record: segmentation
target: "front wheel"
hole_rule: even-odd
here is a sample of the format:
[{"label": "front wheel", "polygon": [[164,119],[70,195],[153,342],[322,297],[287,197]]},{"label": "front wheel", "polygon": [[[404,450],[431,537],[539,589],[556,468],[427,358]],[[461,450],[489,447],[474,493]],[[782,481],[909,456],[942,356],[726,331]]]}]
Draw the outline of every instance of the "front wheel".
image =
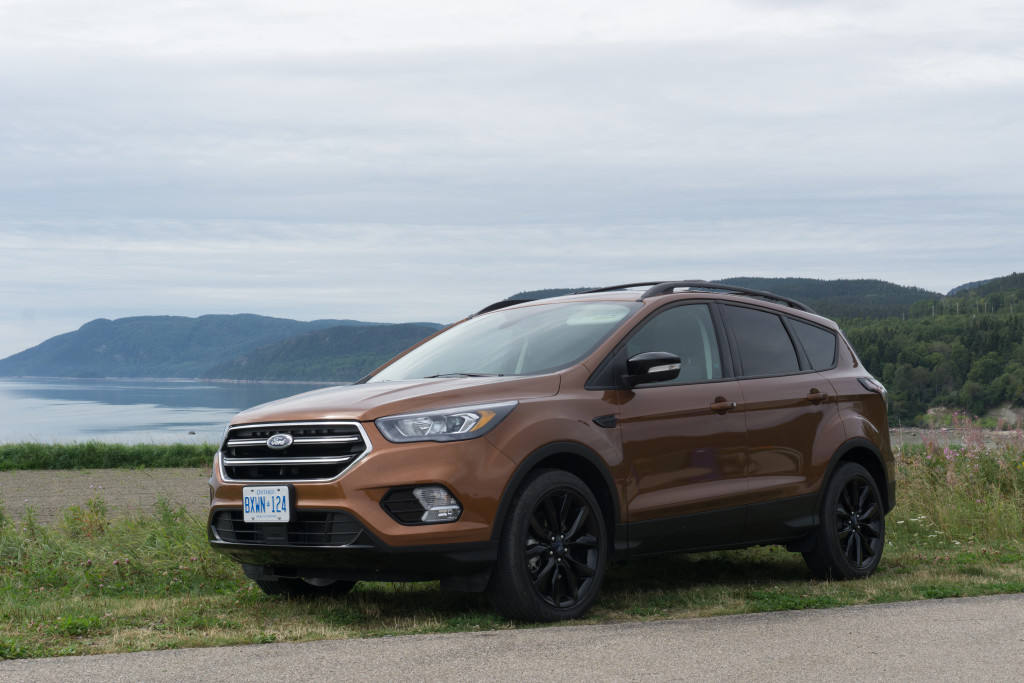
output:
[{"label": "front wheel", "polygon": [[255,581],[262,591],[269,595],[282,595],[292,598],[309,598],[325,596],[336,597],[346,594],[354,587],[356,581],[348,581],[327,579],[280,578],[272,581],[260,580]]},{"label": "front wheel", "polygon": [[488,597],[496,609],[507,618],[546,622],[577,618],[589,608],[595,598],[604,575],[608,552],[608,542],[604,518],[594,496],[584,482],[570,473],[558,470],[542,470],[529,478],[513,499],[499,545],[499,553],[488,589]]},{"label": "front wheel", "polygon": [[856,463],[844,462],[837,467],[825,490],[814,549],[802,555],[814,576],[823,579],[849,579],[866,577],[874,571],[880,560],[884,546],[885,532],[885,512],[877,484],[865,468]]}]

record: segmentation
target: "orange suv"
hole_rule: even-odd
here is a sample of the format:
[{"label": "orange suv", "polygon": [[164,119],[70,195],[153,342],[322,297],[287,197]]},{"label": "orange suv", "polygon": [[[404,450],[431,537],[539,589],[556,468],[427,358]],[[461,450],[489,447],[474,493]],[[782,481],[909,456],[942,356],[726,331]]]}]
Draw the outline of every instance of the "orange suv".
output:
[{"label": "orange suv", "polygon": [[889,443],[885,388],[867,372],[837,325],[797,302],[761,291],[698,281],[668,281],[617,286],[552,299],[499,302],[423,341],[353,385],[322,389],[256,407],[239,414],[228,427],[214,462],[208,532],[212,547],[241,563],[246,574],[269,594],[301,595],[344,594],[358,581],[440,581],[442,588],[486,592],[496,609],[510,618],[547,621],[580,617],[596,598],[608,562],[665,553],[779,544],[802,553],[813,576],[842,579],[868,576],[884,551],[885,516],[895,503],[894,463]]}]

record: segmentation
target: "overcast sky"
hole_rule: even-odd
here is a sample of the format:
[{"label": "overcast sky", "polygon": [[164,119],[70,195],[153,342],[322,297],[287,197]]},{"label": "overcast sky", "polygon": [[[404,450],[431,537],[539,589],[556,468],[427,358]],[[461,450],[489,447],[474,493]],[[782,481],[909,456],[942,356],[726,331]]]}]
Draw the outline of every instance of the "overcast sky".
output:
[{"label": "overcast sky", "polygon": [[0,358],[98,318],[245,312],[300,319],[347,318],[380,321],[449,321],[520,290],[669,278],[715,279],[734,276],[869,277],[936,290],[1024,270],[1024,7],[1019,1],[873,0],[543,1],[277,0],[0,0]]}]

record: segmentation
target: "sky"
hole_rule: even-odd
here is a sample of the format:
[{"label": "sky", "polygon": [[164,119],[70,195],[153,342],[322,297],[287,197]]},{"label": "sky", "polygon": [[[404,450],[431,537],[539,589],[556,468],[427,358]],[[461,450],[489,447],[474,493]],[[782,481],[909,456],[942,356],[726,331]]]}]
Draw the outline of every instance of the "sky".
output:
[{"label": "sky", "polygon": [[98,318],[243,312],[298,319],[449,322],[519,291],[666,279],[713,279],[737,276],[873,278],[940,291],[1024,269],[1024,4],[1013,0],[635,0],[625,1],[311,0],[0,0],[0,359]]}]

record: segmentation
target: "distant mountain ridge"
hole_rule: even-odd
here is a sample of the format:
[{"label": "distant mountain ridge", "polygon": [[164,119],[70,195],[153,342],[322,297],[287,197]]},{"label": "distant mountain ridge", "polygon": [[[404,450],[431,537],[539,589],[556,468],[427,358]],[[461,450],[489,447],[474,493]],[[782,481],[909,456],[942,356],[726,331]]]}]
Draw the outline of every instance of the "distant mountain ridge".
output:
[{"label": "distant mountain ridge", "polygon": [[202,373],[201,377],[213,379],[259,380],[288,380],[334,382],[353,381],[364,376],[394,356],[436,332],[442,326],[430,323],[406,323],[389,325],[340,326],[305,333],[280,342],[260,347],[244,355],[212,367]]},{"label": "distant mountain ridge", "polygon": [[[906,313],[910,306],[920,301],[938,301],[943,295],[916,287],[910,287],[873,279],[826,280],[807,278],[780,278],[734,277],[714,280],[715,283],[765,291],[799,301],[825,317],[842,318],[864,317],[881,318]],[[575,288],[555,288],[520,292],[508,298],[513,300],[546,298],[584,291],[595,287],[579,287]]]},{"label": "distant mountain ridge", "polygon": [[[76,331],[56,336],[36,346],[0,361],[0,376],[70,377],[81,378],[108,377],[137,378],[194,378],[209,375],[210,369],[230,362],[260,348],[294,338],[304,334],[328,329],[351,330],[378,328],[385,330],[392,325],[351,320],[319,320],[306,322],[248,314],[231,315],[207,315],[196,318],[173,316],[148,316],[124,318],[115,320],[97,319],[85,324]],[[382,348],[391,349],[388,331],[372,335]],[[440,326],[427,322],[422,326],[423,336]],[[402,329],[396,331],[395,338],[408,339],[408,333]],[[256,373],[250,379],[264,379]]]},{"label": "distant mountain ridge", "polygon": [[[34,347],[0,360],[0,376],[47,377],[198,378],[252,380],[354,381],[443,326],[428,322],[388,324],[346,320],[319,320],[306,322],[248,314],[233,315],[207,315],[196,318],[173,316],[151,316],[93,320],[75,331],[54,337]],[[945,314],[1019,314],[1024,308],[1024,273],[963,285],[951,296],[877,280],[821,280],[806,278],[726,278],[720,283],[768,291],[801,301],[823,315],[851,324],[855,321],[885,321],[899,318],[908,321]],[[593,289],[593,286],[519,292],[509,299],[537,299]]]}]

